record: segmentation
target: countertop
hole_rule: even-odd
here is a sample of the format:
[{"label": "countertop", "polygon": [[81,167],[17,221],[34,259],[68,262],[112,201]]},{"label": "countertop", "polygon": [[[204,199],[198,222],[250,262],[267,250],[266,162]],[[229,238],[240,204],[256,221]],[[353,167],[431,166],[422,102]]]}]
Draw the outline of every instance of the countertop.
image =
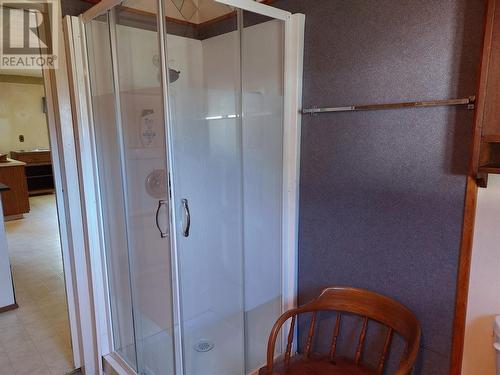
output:
[{"label": "countertop", "polygon": [[43,153],[50,152],[50,149],[46,148],[48,149],[40,149],[24,150],[20,150],[12,151],[10,152],[21,153]]},{"label": "countertop", "polygon": [[7,157],[8,162],[0,163],[0,168],[5,167],[19,166],[26,165],[26,163],[16,160],[8,158]]},{"label": "countertop", "polygon": [[0,183],[0,192],[2,192],[10,190],[10,189],[7,185]]}]

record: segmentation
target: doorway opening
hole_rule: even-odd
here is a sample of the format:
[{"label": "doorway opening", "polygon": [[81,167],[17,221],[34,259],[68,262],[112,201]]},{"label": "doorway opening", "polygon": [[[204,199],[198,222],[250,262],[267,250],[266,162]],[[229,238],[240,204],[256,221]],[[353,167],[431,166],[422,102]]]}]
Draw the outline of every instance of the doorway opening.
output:
[{"label": "doorway opening", "polygon": [[12,367],[12,374],[22,374],[31,366],[35,370],[45,369],[54,374],[63,374],[73,369],[73,362],[61,247],[48,128],[45,111],[45,97],[43,79],[40,71],[16,72],[16,75],[0,73],[0,117],[3,124],[0,129],[0,153],[5,155],[4,160],[0,165],[0,181],[10,189],[2,193],[3,213],[7,250],[12,277],[14,303],[11,310],[0,314],[0,335],[1,339],[0,362]]},{"label": "doorway opening", "polygon": [[[58,172],[59,162],[53,160],[51,140],[56,139],[49,126],[45,81],[41,69],[0,69],[0,188],[1,192],[0,217],[0,332],[0,373],[13,375],[30,373],[60,375],[73,371],[75,367],[63,259],[59,222],[64,220],[58,213],[57,202],[60,198],[55,189],[54,171]],[[34,13],[19,9],[10,9],[10,17],[22,19],[28,12],[28,17],[37,17]],[[22,24],[11,23],[11,33],[23,33]]]}]

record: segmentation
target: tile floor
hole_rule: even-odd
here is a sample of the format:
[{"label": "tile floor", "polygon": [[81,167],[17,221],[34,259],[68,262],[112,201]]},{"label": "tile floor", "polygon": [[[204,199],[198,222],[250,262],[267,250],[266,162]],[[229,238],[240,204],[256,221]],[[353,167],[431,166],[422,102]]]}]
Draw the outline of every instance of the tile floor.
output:
[{"label": "tile floor", "polygon": [[5,223],[17,300],[19,309],[0,314],[0,375],[62,375],[72,370],[72,356],[60,244],[57,215],[54,195],[45,195],[30,198],[31,212],[22,219]]}]

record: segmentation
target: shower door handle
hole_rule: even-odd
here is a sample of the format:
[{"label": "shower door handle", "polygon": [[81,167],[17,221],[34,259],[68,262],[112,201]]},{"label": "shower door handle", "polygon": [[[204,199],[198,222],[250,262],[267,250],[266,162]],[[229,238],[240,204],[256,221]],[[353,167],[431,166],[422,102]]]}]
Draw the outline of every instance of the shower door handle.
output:
[{"label": "shower door handle", "polygon": [[156,224],[161,236],[161,238],[165,238],[169,235],[168,234],[165,230],[165,233],[161,228],[159,222],[159,214],[162,206],[166,206],[167,202],[166,200],[159,200],[158,205],[156,212]]},{"label": "shower door handle", "polygon": [[190,229],[191,222],[189,206],[188,201],[187,199],[182,199],[182,203],[184,216],[183,221],[183,236],[188,238]]}]

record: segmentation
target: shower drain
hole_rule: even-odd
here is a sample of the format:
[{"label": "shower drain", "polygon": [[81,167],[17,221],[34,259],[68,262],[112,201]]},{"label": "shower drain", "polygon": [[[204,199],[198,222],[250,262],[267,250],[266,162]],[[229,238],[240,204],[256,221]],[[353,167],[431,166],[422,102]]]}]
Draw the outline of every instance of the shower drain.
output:
[{"label": "shower drain", "polygon": [[198,352],[207,352],[213,349],[215,344],[213,342],[206,340],[199,340],[194,346],[194,350]]}]

